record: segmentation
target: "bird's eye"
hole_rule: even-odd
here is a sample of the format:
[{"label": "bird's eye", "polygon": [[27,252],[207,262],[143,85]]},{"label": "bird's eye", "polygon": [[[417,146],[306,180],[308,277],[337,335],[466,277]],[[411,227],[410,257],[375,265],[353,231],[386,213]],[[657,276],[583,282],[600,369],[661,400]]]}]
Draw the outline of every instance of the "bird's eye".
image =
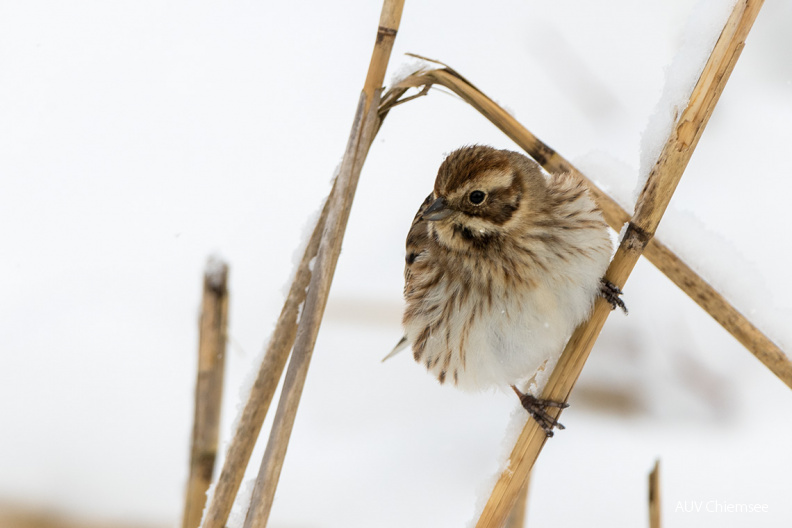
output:
[{"label": "bird's eye", "polygon": [[485,192],[478,190],[474,190],[476,191],[471,192],[469,196],[469,200],[472,204],[477,205],[481,204],[484,200],[486,196]]}]

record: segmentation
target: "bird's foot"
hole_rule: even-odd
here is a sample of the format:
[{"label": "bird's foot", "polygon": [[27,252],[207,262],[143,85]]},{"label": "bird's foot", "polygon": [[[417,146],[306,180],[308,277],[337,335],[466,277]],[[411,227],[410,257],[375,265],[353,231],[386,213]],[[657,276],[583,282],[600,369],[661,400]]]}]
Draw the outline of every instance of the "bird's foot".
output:
[{"label": "bird's foot", "polygon": [[612,309],[621,308],[625,315],[628,314],[628,310],[624,302],[620,297],[623,293],[618,287],[603,277],[601,280],[600,295],[611,305]]},{"label": "bird's foot", "polygon": [[547,437],[553,437],[554,433],[552,428],[556,427],[562,430],[566,428],[547,412],[549,407],[563,409],[569,407],[569,404],[550,400],[541,399],[537,398],[530,394],[521,392],[516,386],[512,385],[511,387],[520,399],[521,404],[540,426],[544,431]]}]

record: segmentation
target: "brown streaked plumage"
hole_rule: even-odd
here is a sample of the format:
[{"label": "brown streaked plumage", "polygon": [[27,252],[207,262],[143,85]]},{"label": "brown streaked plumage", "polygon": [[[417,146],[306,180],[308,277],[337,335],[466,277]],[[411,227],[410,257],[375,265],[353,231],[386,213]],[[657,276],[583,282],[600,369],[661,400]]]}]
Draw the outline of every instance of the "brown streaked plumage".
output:
[{"label": "brown streaked plumage", "polygon": [[423,364],[442,383],[447,381],[463,389],[512,386],[520,395],[524,405],[549,433],[556,424],[543,410],[548,404],[515,388],[533,379],[539,371],[550,372],[573,329],[586,318],[601,287],[601,280],[613,250],[608,228],[582,181],[569,174],[548,176],[535,161],[519,153],[482,146],[460,148],[448,156],[439,168],[433,192],[425,199],[414,218],[406,243],[404,341],[411,346],[415,360]]}]

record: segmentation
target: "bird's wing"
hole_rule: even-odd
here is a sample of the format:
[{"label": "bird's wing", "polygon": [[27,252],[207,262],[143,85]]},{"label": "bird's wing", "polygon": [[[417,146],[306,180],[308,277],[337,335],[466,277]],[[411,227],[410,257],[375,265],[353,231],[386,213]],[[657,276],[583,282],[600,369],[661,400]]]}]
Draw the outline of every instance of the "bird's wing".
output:
[{"label": "bird's wing", "polygon": [[[421,218],[425,210],[430,206],[434,199],[433,194],[430,194],[421,205],[414,218],[406,241],[406,247],[405,268],[404,272],[405,280],[405,295],[410,289],[412,276],[411,269],[419,255],[425,252],[427,248],[429,240],[427,229],[427,222]],[[409,345],[405,335],[397,344],[390,353],[381,360],[384,361],[394,356]]]},{"label": "bird's wing", "polygon": [[426,251],[429,243],[429,238],[427,226],[427,221],[422,218],[423,213],[431,204],[434,200],[434,195],[430,194],[424,201],[417,212],[413,220],[406,242],[405,268],[404,272],[405,278],[405,293],[409,288],[411,280],[411,269],[415,261],[420,255]]}]

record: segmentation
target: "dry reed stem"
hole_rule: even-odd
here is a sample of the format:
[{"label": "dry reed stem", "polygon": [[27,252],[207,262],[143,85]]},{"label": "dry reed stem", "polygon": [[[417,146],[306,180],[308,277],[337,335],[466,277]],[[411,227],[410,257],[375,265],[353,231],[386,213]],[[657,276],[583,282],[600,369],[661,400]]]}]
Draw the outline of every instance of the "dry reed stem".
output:
[{"label": "dry reed stem", "polygon": [[[305,302],[306,290],[311,279],[310,261],[316,256],[326,221],[330,198],[321,211],[314,230],[308,242],[276,325],[267,347],[265,355],[227,451],[223,467],[212,495],[212,499],[203,521],[203,528],[223,528],[226,523],[241,482],[291,349],[295,341],[297,330],[297,318],[300,306]],[[336,184],[334,184],[329,196],[336,194]]]},{"label": "dry reed stem", "polygon": [[[535,136],[504,110],[454,70],[446,66],[445,68],[417,72],[406,78],[384,96],[380,115],[385,115],[395,106],[427,93],[429,87],[435,84],[444,86],[459,96],[482,114],[551,173],[572,172],[586,181],[593,196],[602,210],[606,221],[617,233],[630,219],[630,215],[614,200],[587,178],[562,156]],[[652,239],[644,250],[644,256],[730,333],[780,379],[792,389],[792,362],[783,351],[757,328],[719,293],[666,246],[656,239]],[[411,87],[423,87],[419,94],[402,99],[400,97]]]},{"label": "dry reed stem", "polygon": [[654,467],[649,476],[649,490],[648,494],[649,506],[649,528],[661,528],[661,505],[660,482],[660,475],[659,460],[656,460]]},{"label": "dry reed stem", "polygon": [[507,518],[504,528],[523,528],[525,525],[527,513],[527,502],[530,486],[531,474],[529,473],[528,477],[521,489],[517,499],[512,509]]},{"label": "dry reed stem", "polygon": [[[745,40],[763,1],[741,0],[734,8],[692,92],[688,105],[680,115],[639,197],[635,213],[624,234],[619,247],[606,273],[606,278],[616,285],[622,287],[657,227],[741,51]],[[519,492],[547,438],[535,420],[528,420],[511,453],[508,467],[500,476],[477,523],[477,528],[496,528],[501,527],[517,499]],[[575,330],[550,377],[541,398],[566,402],[611,308],[604,299],[599,298],[588,321]],[[560,412],[556,409],[550,409],[551,416],[557,417]]]},{"label": "dry reed stem", "polygon": [[302,315],[299,322],[295,344],[269,440],[256,481],[249,509],[244,524],[245,528],[258,528],[266,526],[280,475],[296,413],[324,311],[356,188],[362,167],[379,125],[378,109],[382,84],[403,8],[403,0],[385,0],[382,11],[372,58],[336,183],[338,189],[328,200],[329,209]]},{"label": "dry reed stem", "polygon": [[217,452],[224,372],[228,314],[228,266],[223,262],[210,260],[206,268],[203,283],[203,297],[199,328],[198,368],[195,395],[194,425],[192,435],[190,469],[182,523],[182,528],[196,528],[200,525],[201,517],[206,501],[206,493],[212,479]]}]

